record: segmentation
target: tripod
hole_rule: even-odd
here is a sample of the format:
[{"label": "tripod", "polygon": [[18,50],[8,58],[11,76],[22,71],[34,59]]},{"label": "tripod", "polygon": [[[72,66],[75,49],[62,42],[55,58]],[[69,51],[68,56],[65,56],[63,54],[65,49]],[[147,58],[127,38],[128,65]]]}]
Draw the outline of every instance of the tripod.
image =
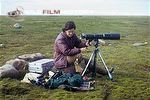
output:
[{"label": "tripod", "polygon": [[95,41],[95,45],[94,43],[95,49],[91,55],[89,60],[87,64],[82,73],[82,77],[84,75],[89,65],[93,58],[94,61],[93,62],[92,77],[94,77],[95,79],[96,73],[96,65],[97,53],[102,62],[104,66],[107,71],[108,75],[111,81],[113,79],[111,74],[108,69],[108,67],[107,67],[105,62],[101,55],[99,48],[98,50],[98,46],[99,42],[98,39],[93,40]]}]

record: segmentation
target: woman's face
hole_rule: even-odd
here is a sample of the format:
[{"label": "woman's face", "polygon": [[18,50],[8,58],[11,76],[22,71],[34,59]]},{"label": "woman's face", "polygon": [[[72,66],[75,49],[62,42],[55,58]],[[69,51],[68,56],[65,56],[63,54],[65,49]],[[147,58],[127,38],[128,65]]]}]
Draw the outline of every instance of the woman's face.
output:
[{"label": "woman's face", "polygon": [[65,31],[68,37],[72,37],[73,35],[74,33],[75,35],[75,29],[74,28],[72,29]]}]

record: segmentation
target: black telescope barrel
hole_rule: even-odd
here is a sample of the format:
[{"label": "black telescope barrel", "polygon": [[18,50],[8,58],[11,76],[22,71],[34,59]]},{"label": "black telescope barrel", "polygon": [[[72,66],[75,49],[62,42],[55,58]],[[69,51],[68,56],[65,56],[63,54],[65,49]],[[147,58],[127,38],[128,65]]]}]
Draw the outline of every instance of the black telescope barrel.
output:
[{"label": "black telescope barrel", "polygon": [[120,38],[120,34],[118,33],[111,33],[113,34],[109,33],[105,33],[107,34],[103,34],[103,39],[107,40],[105,39],[114,40],[119,40]]},{"label": "black telescope barrel", "polygon": [[109,33],[97,34],[99,33],[95,34],[88,34],[82,33],[81,36],[82,39],[86,39],[89,40],[87,39],[92,40],[100,39],[109,40],[119,40],[120,38],[120,34],[118,33]]}]

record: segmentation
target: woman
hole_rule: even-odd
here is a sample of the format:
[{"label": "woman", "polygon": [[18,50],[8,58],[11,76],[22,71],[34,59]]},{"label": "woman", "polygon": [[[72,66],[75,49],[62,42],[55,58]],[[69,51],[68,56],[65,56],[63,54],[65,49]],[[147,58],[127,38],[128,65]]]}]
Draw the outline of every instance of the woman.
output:
[{"label": "woman", "polygon": [[75,29],[76,31],[76,26],[74,22],[72,21],[68,21],[65,25],[63,29],[62,30],[62,31],[57,37],[55,41],[54,48],[55,51],[54,56],[55,67],[59,70],[64,71],[66,73],[75,73],[75,68],[74,63],[76,59],[76,58],[80,58],[80,53],[85,51],[87,46],[89,46],[89,42],[84,42],[79,39],[76,35]]}]

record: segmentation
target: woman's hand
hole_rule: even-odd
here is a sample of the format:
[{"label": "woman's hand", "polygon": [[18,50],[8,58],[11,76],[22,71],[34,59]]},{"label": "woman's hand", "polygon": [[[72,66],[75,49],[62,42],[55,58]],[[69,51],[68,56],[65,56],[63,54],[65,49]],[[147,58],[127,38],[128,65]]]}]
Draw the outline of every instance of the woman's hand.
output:
[{"label": "woman's hand", "polygon": [[85,47],[81,48],[80,47],[81,52],[83,52],[87,50],[87,48]]},{"label": "woman's hand", "polygon": [[91,45],[91,43],[88,39],[86,42],[86,45],[87,47]]}]

